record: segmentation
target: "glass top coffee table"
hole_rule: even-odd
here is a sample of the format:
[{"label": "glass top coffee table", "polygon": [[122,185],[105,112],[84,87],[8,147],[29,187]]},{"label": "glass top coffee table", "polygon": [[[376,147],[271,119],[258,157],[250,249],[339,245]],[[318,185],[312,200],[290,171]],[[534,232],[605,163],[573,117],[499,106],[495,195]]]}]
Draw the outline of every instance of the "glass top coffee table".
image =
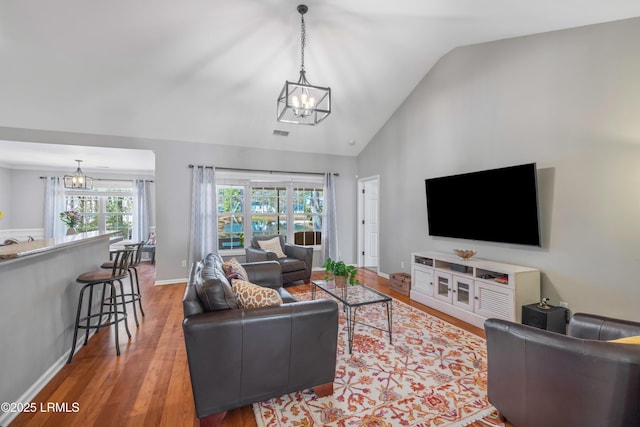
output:
[{"label": "glass top coffee table", "polygon": [[[357,323],[387,332],[389,335],[389,343],[392,344],[392,298],[365,285],[360,284],[352,285],[337,285],[333,280],[314,280],[311,287],[312,293],[312,299],[315,299],[316,288],[320,289],[338,300],[342,302],[345,313],[348,335],[349,353],[352,353],[355,325]],[[360,307],[373,304],[382,304],[386,309],[388,329],[385,330],[372,325],[356,321],[356,317],[357,311]]]}]

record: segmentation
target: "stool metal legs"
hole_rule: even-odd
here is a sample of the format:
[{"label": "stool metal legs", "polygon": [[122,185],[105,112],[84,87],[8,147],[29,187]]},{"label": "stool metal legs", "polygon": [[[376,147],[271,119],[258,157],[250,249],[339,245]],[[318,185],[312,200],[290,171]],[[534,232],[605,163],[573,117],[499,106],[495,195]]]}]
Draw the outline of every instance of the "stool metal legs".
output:
[{"label": "stool metal legs", "polygon": [[[131,334],[128,326],[126,308],[121,279],[117,281],[120,282],[121,294],[117,295],[115,286],[113,281],[89,283],[83,286],[80,293],[76,315],[71,351],[68,358],[67,363],[70,363],[74,355],[77,341],[78,329],[85,329],[85,335],[84,346],[88,341],[89,329],[96,329],[96,331],[105,326],[114,325],[114,334],[115,338],[116,354],[120,356],[119,339],[119,331],[118,322],[123,321],[125,325],[125,329],[129,338],[131,338]],[[95,314],[91,313],[92,309],[93,295],[93,287],[100,284],[103,284],[103,294],[107,285],[110,292],[109,302],[106,304],[108,307],[108,313],[104,313],[105,298],[102,298],[100,312]],[[82,306],[85,291],[89,288],[89,295],[87,311],[87,315],[81,318]],[[121,300],[122,311],[118,311],[118,295]],[[91,319],[98,318],[97,324],[91,326]],[[108,315],[107,320],[103,322],[103,316]],[[113,321],[110,320],[113,315]]]}]

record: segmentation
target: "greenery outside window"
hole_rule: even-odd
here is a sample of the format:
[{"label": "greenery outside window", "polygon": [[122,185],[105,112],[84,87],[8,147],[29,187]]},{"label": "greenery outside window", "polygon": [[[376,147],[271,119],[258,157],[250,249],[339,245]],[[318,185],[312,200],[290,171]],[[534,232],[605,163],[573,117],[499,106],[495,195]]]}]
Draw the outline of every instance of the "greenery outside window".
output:
[{"label": "greenery outside window", "polygon": [[65,190],[65,210],[74,210],[80,213],[83,221],[76,227],[77,232],[100,231],[118,231],[123,238],[127,239],[131,238],[133,218],[133,187],[131,182],[105,182],[97,186],[94,180],[94,190]]},{"label": "greenery outside window", "polygon": [[218,232],[218,249],[223,250],[239,248],[243,247],[244,241],[244,206],[245,190],[244,186],[234,185],[217,185]]},{"label": "greenery outside window", "polygon": [[242,249],[250,244],[252,236],[282,235],[291,243],[308,246],[321,244],[321,234],[323,215],[323,185],[321,176],[306,176],[296,183],[293,177],[287,177],[291,182],[284,182],[281,176],[273,180],[257,178],[248,174],[240,175],[236,174],[232,177],[217,177],[218,250]]}]

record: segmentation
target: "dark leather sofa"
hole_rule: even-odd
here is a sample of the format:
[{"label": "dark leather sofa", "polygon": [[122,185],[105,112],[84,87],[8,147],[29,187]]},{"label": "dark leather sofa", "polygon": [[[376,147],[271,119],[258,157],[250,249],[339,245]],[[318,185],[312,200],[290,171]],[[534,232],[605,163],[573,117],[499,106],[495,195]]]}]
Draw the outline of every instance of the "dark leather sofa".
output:
[{"label": "dark leather sofa", "polygon": [[308,284],[311,276],[313,260],[313,248],[309,246],[303,246],[286,243],[283,236],[279,235],[280,243],[286,258],[279,258],[272,252],[261,249],[258,243],[259,240],[269,240],[277,236],[272,236],[254,236],[251,241],[251,247],[245,248],[247,262],[276,261],[281,265],[283,285],[289,284],[301,280]]},{"label": "dark leather sofa", "polygon": [[488,400],[508,420],[516,427],[618,427],[640,426],[640,345],[606,342],[607,340],[640,335],[640,323],[578,313],[569,321],[568,336],[498,319],[487,319],[485,323],[488,357]]},{"label": "dark leather sofa", "polygon": [[[338,318],[338,305],[333,301],[328,299],[299,302],[283,287],[280,265],[274,261],[243,264],[251,282],[278,290],[283,302],[282,306],[247,309],[228,308],[228,296],[221,284],[229,284],[222,269],[222,260],[216,254],[209,254],[204,260],[193,264],[183,300],[184,319],[183,329],[197,417],[223,416],[225,411],[304,389],[314,388],[317,393],[331,394],[335,376]],[[205,307],[216,310],[208,312]]]}]

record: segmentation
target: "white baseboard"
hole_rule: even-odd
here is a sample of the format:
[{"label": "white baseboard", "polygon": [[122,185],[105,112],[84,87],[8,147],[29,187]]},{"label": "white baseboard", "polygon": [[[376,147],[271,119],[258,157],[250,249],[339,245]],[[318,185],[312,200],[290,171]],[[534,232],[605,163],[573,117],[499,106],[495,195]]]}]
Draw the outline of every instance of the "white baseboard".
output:
[{"label": "white baseboard", "polygon": [[[57,360],[54,363],[46,372],[19,397],[14,401],[17,403],[30,403],[37,395],[53,378],[65,365],[69,356],[71,349],[69,349]],[[6,412],[0,414],[0,426],[8,426],[19,414],[19,412]],[[76,342],[75,352],[79,351],[84,346],[84,334],[79,334],[81,335]],[[95,333],[95,331],[91,331],[88,338],[91,338]]]},{"label": "white baseboard", "polygon": [[186,278],[178,278],[180,279],[176,279],[160,280],[155,282],[155,285],[169,285],[185,283],[189,280]]}]

